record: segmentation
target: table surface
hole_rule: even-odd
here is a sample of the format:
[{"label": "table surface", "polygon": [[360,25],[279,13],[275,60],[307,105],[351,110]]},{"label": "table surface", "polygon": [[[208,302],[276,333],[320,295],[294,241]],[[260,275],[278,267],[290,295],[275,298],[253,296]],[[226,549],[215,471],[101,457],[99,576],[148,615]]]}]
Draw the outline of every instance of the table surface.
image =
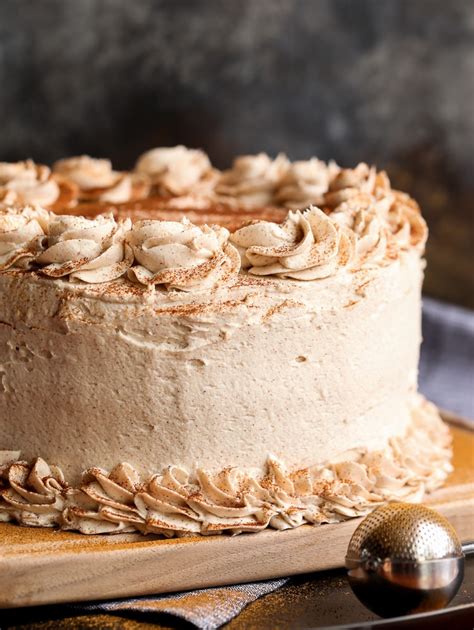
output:
[{"label": "table surface", "polygon": [[[337,570],[308,574],[292,578],[290,582],[278,590],[261,598],[247,606],[241,614],[224,627],[229,630],[273,629],[286,630],[304,628],[338,627],[356,623],[357,627],[392,628],[443,628],[448,624],[457,629],[474,627],[474,554],[466,557],[465,577],[460,590],[448,608],[424,619],[419,617],[383,621],[363,607],[354,596],[345,578],[345,571]],[[124,630],[182,628],[189,628],[191,625],[163,615],[159,619],[160,623],[152,623],[157,620],[140,616],[140,620],[109,615],[76,615],[66,606],[45,606],[36,608],[5,610],[0,611],[0,626],[1,630],[17,628],[33,630],[79,629]]]}]

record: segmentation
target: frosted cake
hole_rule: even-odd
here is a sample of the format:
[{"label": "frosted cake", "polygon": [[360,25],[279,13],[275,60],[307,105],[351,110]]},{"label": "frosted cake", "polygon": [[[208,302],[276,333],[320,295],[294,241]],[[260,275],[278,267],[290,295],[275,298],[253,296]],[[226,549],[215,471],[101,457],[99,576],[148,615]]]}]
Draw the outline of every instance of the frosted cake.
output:
[{"label": "frosted cake", "polygon": [[422,284],[427,228],[415,201],[392,188],[386,174],[364,164],[348,169],[316,160],[291,162],[282,154],[273,159],[265,154],[239,157],[228,171],[218,171],[203,152],[176,147],[152,150],[141,157],[132,172],[116,172],[109,161],[82,156],[59,161],[50,168],[30,161],[0,166],[0,519],[38,526],[57,526],[86,533],[137,532],[173,535],[252,532],[340,521],[365,514],[388,500],[418,501],[443,483],[451,468],[450,436],[435,407],[417,393]]}]

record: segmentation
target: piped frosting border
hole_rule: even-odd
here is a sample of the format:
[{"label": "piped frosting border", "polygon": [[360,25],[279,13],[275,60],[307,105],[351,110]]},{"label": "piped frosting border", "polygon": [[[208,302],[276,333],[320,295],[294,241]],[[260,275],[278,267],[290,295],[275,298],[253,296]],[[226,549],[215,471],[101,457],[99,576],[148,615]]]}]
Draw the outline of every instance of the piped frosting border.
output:
[{"label": "piped frosting border", "polygon": [[214,474],[201,469],[191,473],[173,465],[146,479],[141,478],[130,464],[122,463],[109,472],[95,467],[84,471],[80,487],[70,487],[58,466],[47,463],[39,457],[31,462],[21,461],[19,452],[0,451],[0,521],[13,521],[30,526],[59,527],[66,530],[76,530],[86,534],[138,532],[159,534],[167,537],[203,534],[254,532],[267,528],[282,529],[294,528],[306,523],[318,524],[333,523],[364,515],[387,501],[396,500],[420,502],[426,492],[431,492],[443,484],[451,470],[451,436],[448,428],[441,419],[435,406],[419,396],[412,410],[412,421],[405,436],[392,438],[384,451],[371,452],[361,449],[354,450],[327,464],[290,471],[277,459],[269,457],[265,474],[228,467]]},{"label": "piped frosting border", "polygon": [[341,184],[349,186],[336,192],[344,194],[335,208],[323,210],[312,205],[302,211],[290,211],[282,224],[259,219],[248,223],[231,233],[226,228],[215,225],[195,225],[185,218],[181,222],[152,219],[132,222],[129,218],[117,221],[111,213],[90,218],[70,215],[58,215],[39,206],[0,206],[0,272],[15,268],[38,273],[53,278],[67,278],[71,281],[90,283],[110,282],[122,276],[142,285],[159,285],[184,291],[205,290],[234,283],[241,269],[254,276],[274,276],[296,280],[312,281],[326,278],[342,271],[390,264],[404,251],[412,249],[422,256],[427,236],[427,227],[415,202],[401,193],[391,190],[388,180],[380,173],[373,171],[371,193],[366,192],[366,181],[357,188],[347,172]]}]

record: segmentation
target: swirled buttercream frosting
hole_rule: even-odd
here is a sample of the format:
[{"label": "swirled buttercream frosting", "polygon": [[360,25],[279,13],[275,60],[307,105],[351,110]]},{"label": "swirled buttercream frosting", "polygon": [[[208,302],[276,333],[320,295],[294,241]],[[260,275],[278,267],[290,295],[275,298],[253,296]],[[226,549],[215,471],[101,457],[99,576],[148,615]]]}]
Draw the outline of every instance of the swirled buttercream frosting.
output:
[{"label": "swirled buttercream frosting", "polygon": [[123,172],[114,171],[110,160],[94,158],[85,155],[58,160],[53,166],[54,172],[58,173],[75,183],[79,188],[80,199],[84,201],[96,201],[114,203],[123,203],[145,197],[149,190],[149,183],[146,176]]},{"label": "swirled buttercream frosting", "polygon": [[49,218],[49,213],[40,207],[23,207],[19,209],[8,207],[0,208],[0,271],[6,270],[13,266],[25,269],[29,267],[37,255],[41,250],[45,232],[48,228]]},{"label": "swirled buttercream frosting", "polygon": [[389,188],[389,184],[388,179],[383,172],[377,173],[375,167],[370,167],[364,163],[360,163],[354,168],[340,169],[330,181],[328,190],[324,197],[324,205],[330,207],[336,207],[340,204],[361,193],[374,194],[380,189],[383,191]]},{"label": "swirled buttercream frosting", "polygon": [[52,175],[50,170],[47,166],[36,164],[31,160],[27,160],[14,163],[0,162],[0,192],[3,203],[12,203],[39,204],[45,206],[51,206],[57,201],[60,195],[60,187],[58,183]]},{"label": "swirled buttercream frosting", "polygon": [[293,162],[280,180],[276,189],[275,198],[276,203],[291,208],[296,209],[313,205],[321,205],[324,199],[324,195],[328,190],[330,179],[339,168],[333,163],[328,164],[315,158],[305,161],[299,161]]},{"label": "swirled buttercream frosting", "polygon": [[64,215],[52,217],[49,223],[47,239],[44,250],[36,256],[35,263],[40,269],[41,273],[52,278],[67,276],[72,280],[80,280],[90,283],[97,283],[111,281],[123,275],[133,263],[133,255],[131,249],[124,239],[131,226],[131,221],[127,220],[117,223],[112,216],[99,216],[94,219]]},{"label": "swirled buttercream frosting", "polygon": [[130,464],[122,463],[109,472],[100,468],[91,468],[84,472],[80,487],[71,487],[65,480],[61,470],[38,458],[30,463],[19,460],[19,452],[0,452],[0,520],[15,520],[23,524],[42,526],[57,526],[90,534],[136,531],[163,535],[167,537],[195,534],[237,533],[262,530],[268,527],[282,530],[297,527],[305,523],[317,524],[338,522],[353,517],[362,516],[389,500],[420,501],[426,492],[432,491],[442,484],[451,470],[450,434],[433,405],[420,400],[412,411],[412,422],[404,436],[391,439],[385,450],[370,452],[360,448],[342,455],[333,462],[307,468],[289,470],[280,460],[270,457],[264,474],[243,469],[227,468],[215,473],[198,468],[194,473],[172,465],[144,480]]},{"label": "swirled buttercream frosting", "polygon": [[333,275],[339,268],[347,266],[353,258],[355,243],[353,233],[333,222],[326,214],[316,207],[311,207],[305,211],[289,212],[288,217],[283,224],[257,221],[243,227],[232,234],[231,241],[238,247],[244,268],[248,268],[249,273],[262,276],[273,275],[302,280],[313,280]]},{"label": "swirled buttercream frosting", "polygon": [[390,207],[387,216],[387,220],[396,241],[399,247],[404,250],[413,248],[423,253],[428,234],[428,229],[426,223],[421,214],[418,204],[406,194],[395,190],[394,195],[394,202]]},{"label": "swirled buttercream frosting", "polygon": [[0,452],[0,473],[4,479],[0,483],[1,506],[9,505],[7,514],[0,506],[0,520],[8,520],[12,517],[25,525],[46,527],[56,525],[66,505],[66,494],[68,486],[60,469],[54,465],[50,466],[39,457],[30,465],[23,461],[8,462],[10,458],[17,454]]},{"label": "swirled buttercream frosting", "polygon": [[212,167],[208,157],[203,151],[196,149],[189,149],[181,145],[173,147],[165,147],[152,149],[143,154],[138,160],[134,170],[149,177],[157,193],[164,195],[187,195],[192,193],[197,196],[209,194],[214,186],[217,172]]},{"label": "swirled buttercream frosting", "polygon": [[208,289],[223,284],[228,284],[238,273],[240,265],[239,255],[235,249],[228,241],[228,230],[215,226],[196,226],[186,220],[180,222],[144,220],[136,223],[127,238],[137,262],[128,272],[129,278],[142,284],[151,285],[165,285],[169,288],[187,291]]},{"label": "swirled buttercream frosting", "polygon": [[278,184],[287,172],[290,164],[285,155],[281,154],[272,160],[265,152],[255,155],[247,155],[236,158],[231,169],[223,172],[216,185],[216,191],[217,198],[232,205],[239,204],[245,206],[264,206],[272,204]]},{"label": "swirled buttercream frosting", "polygon": [[[351,229],[359,237],[358,246],[361,253],[365,253],[367,258],[383,260],[387,247],[387,237],[392,250],[388,258],[393,257],[393,249],[404,250],[414,248],[423,253],[428,234],[428,229],[417,203],[406,194],[392,189],[386,173],[382,172],[373,176],[368,174],[368,179],[363,180],[361,187],[342,188],[343,195],[337,199],[337,204],[332,210],[330,216],[334,221]],[[351,173],[344,182],[354,183],[356,167]],[[368,172],[364,169],[359,169],[363,174]],[[366,186],[370,178],[370,186]],[[336,201],[336,196],[330,198]],[[324,202],[327,206],[327,197]],[[328,193],[331,197],[334,193]]]},{"label": "swirled buttercream frosting", "polygon": [[[29,237],[39,210],[26,207],[22,216],[22,206],[15,206],[8,217],[7,209],[3,211],[4,230],[2,249],[2,269],[17,267],[40,268],[41,274],[56,278],[68,275],[73,280],[94,283],[112,281],[128,272],[129,280],[145,285],[162,285],[168,289],[202,290],[230,283],[241,268],[256,276],[273,276],[301,280],[315,280],[329,277],[342,270],[388,264],[397,259],[401,251],[416,250],[422,254],[427,236],[427,228],[416,203],[408,195],[392,190],[385,174],[377,174],[373,177],[366,169],[357,167],[356,171],[367,175],[360,190],[354,185],[358,180],[354,172],[340,171],[342,185],[350,184],[351,194],[335,207],[322,209],[312,206],[303,211],[290,211],[283,223],[254,219],[231,234],[223,227],[197,226],[184,219],[180,222],[149,219],[136,222],[133,227],[130,220],[116,222],[112,215],[90,219],[79,216],[49,214],[42,210],[44,233]],[[362,192],[369,178],[371,192]],[[8,226],[22,227],[19,232]]]},{"label": "swirled buttercream frosting", "polygon": [[381,213],[377,205],[370,196],[362,193],[339,205],[330,216],[334,222],[349,229],[355,236],[355,246],[358,266],[389,263],[392,259],[397,257],[389,226],[386,220],[386,211]]}]

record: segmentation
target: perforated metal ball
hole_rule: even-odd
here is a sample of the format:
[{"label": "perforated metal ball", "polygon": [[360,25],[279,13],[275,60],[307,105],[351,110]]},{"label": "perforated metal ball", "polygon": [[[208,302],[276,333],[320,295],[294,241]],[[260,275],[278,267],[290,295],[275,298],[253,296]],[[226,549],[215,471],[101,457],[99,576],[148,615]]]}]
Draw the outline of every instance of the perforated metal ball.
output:
[{"label": "perforated metal ball", "polygon": [[454,597],[462,581],[464,560],[461,544],[454,529],[447,519],[435,511],[425,506],[401,503],[389,503],[368,515],[359,525],[351,538],[346,557],[349,581],[354,592],[367,607],[381,616],[394,616],[442,608]]}]

